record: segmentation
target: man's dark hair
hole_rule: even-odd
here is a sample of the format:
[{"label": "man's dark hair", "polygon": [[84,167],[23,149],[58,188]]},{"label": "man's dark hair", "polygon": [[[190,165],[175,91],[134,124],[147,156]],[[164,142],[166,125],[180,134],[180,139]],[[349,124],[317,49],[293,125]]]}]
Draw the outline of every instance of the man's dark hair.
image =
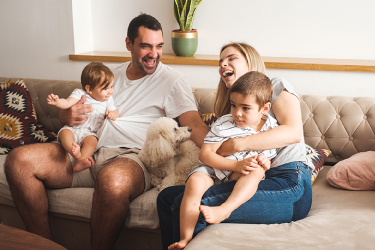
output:
[{"label": "man's dark hair", "polygon": [[152,16],[148,15],[149,14],[142,13],[133,19],[129,24],[127,32],[127,36],[130,40],[133,45],[135,39],[138,37],[139,33],[139,27],[143,26],[148,29],[156,31],[161,30],[162,32],[162,27],[158,20]]}]

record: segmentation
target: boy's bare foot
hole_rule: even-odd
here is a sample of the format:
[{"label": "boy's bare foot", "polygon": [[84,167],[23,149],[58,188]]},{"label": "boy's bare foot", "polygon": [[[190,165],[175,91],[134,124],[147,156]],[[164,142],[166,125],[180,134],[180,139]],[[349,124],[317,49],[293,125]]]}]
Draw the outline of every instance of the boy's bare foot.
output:
[{"label": "boy's bare foot", "polygon": [[74,172],[79,172],[84,170],[92,166],[93,166],[94,163],[91,157],[88,157],[88,158],[80,160],[78,160],[76,161],[74,166],[73,169]]},{"label": "boy's bare foot", "polygon": [[181,240],[178,242],[176,242],[169,246],[168,249],[169,250],[180,250],[184,249],[191,240]]},{"label": "boy's bare foot", "polygon": [[77,143],[73,142],[72,145],[72,156],[76,159],[78,160],[81,156],[80,146]]},{"label": "boy's bare foot", "polygon": [[205,221],[212,224],[217,224],[228,218],[230,214],[226,211],[220,206],[211,207],[203,205],[200,205],[199,210],[201,211],[205,218]]}]

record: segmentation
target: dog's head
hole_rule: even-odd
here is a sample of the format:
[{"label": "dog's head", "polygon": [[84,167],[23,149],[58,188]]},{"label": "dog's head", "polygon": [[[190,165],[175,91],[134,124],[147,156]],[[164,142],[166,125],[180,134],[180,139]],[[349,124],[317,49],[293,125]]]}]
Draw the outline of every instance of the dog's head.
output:
[{"label": "dog's head", "polygon": [[151,123],[147,131],[146,140],[140,154],[141,159],[145,162],[146,165],[156,165],[151,163],[162,162],[169,158],[173,157],[176,153],[175,154],[175,149],[178,144],[189,139],[190,138],[191,130],[187,127],[179,127],[177,123],[174,119],[165,117],[161,117]]}]

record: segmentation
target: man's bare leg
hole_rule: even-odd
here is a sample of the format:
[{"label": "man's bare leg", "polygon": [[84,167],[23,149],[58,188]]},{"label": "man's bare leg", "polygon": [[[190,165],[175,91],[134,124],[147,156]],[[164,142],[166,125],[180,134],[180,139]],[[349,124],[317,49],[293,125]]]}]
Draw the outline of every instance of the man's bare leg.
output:
[{"label": "man's bare leg", "polygon": [[45,188],[63,188],[70,187],[72,182],[72,169],[70,160],[68,155],[61,145],[52,143],[43,143],[23,146],[13,149],[7,157],[4,166],[5,172],[14,201],[28,231],[52,240],[52,234],[49,223],[48,212],[48,200]]},{"label": "man's bare leg", "polygon": [[93,250],[98,249],[102,250],[109,249],[113,249],[125,222],[126,217],[129,207],[131,201],[143,192],[145,185],[143,172],[140,166],[133,160],[126,158],[121,158],[113,162],[102,168],[98,174],[93,199],[93,204],[91,218],[91,242]]}]

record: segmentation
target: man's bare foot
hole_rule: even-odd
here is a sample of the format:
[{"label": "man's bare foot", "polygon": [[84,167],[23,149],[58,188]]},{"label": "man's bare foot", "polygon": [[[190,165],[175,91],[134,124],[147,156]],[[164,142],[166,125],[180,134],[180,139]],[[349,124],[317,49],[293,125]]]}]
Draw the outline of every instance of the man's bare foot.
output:
[{"label": "man's bare foot", "polygon": [[173,244],[168,247],[168,250],[180,250],[184,249],[191,240],[191,239],[189,240],[181,240],[178,242],[173,243]]},{"label": "man's bare foot", "polygon": [[72,145],[72,155],[76,160],[80,159],[81,155],[80,147],[77,143],[73,142]]},{"label": "man's bare foot", "polygon": [[94,163],[91,157],[88,157],[88,158],[80,160],[78,160],[76,161],[74,166],[73,169],[74,172],[79,172],[84,170],[92,166],[93,166]]},{"label": "man's bare foot", "polygon": [[228,218],[230,214],[226,211],[220,206],[211,207],[203,205],[200,205],[199,210],[201,211],[205,218],[205,221],[212,224],[217,224]]}]

